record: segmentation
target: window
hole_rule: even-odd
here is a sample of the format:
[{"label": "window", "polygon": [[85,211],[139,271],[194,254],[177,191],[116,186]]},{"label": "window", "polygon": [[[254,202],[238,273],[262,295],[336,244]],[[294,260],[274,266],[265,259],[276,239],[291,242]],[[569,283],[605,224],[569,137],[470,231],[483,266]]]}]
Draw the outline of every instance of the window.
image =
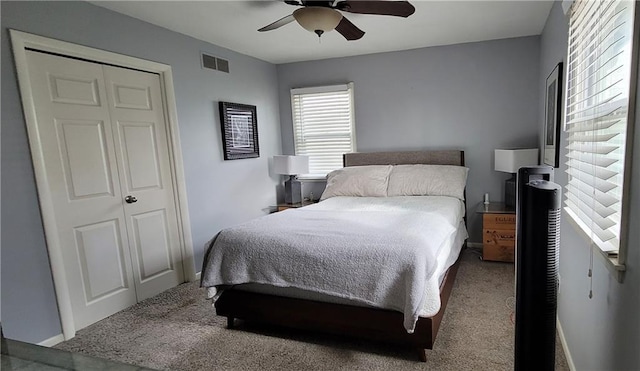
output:
[{"label": "window", "polygon": [[631,136],[626,136],[633,122],[628,120],[630,98],[635,99],[635,95],[630,97],[631,87],[634,1],[603,1],[583,0],[573,2],[570,17],[568,51],[568,72],[565,108],[565,128],[568,140],[567,166],[568,182],[566,189],[565,209],[570,217],[590,238],[593,244],[611,257],[619,257],[619,262],[624,263],[627,209],[629,203],[625,199],[629,184],[629,161],[631,154]]},{"label": "window", "polygon": [[323,178],[331,171],[343,167],[343,154],[356,151],[353,106],[353,82],[349,84],[295,89],[291,89],[291,94],[295,151],[296,155],[309,155],[309,174],[302,176],[304,178]]}]

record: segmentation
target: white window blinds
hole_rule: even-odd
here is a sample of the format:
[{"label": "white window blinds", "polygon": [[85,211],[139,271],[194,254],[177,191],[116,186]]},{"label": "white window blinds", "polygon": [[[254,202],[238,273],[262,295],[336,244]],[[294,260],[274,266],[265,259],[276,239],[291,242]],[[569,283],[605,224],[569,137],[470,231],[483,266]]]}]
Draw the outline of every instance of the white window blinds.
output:
[{"label": "white window blinds", "polygon": [[355,151],[355,139],[353,105],[353,83],[348,84],[296,89],[291,89],[291,94],[295,150],[295,154],[309,156],[309,169],[310,173],[301,177],[318,178],[323,177],[331,171],[343,167],[343,154]]},{"label": "white window blinds", "polygon": [[629,102],[634,1],[574,1],[570,15],[565,129],[568,135],[567,160],[568,184],[566,188],[565,210],[603,252],[617,253],[620,243],[625,164],[627,121]]}]

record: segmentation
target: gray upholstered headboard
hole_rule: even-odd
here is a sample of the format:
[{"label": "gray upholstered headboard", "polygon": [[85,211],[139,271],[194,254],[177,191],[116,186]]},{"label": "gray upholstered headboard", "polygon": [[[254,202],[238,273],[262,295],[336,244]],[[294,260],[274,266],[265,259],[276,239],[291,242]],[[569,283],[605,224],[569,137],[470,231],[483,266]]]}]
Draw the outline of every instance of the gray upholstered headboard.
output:
[{"label": "gray upholstered headboard", "polygon": [[386,152],[358,153],[348,153],[343,155],[343,163],[345,167],[350,166],[379,165],[423,164],[442,165],[455,165],[464,166],[464,151],[458,150],[427,150],[423,151],[408,151]]}]

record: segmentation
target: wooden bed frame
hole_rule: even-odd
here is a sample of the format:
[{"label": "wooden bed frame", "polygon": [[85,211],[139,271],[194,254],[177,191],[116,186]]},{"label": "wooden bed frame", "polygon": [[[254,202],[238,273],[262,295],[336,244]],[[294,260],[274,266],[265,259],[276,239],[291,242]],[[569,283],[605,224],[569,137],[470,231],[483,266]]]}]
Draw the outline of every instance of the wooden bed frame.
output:
[{"label": "wooden bed frame", "polygon": [[[307,300],[229,289],[224,291],[215,303],[216,314],[227,317],[228,328],[233,328],[235,318],[262,322],[300,329],[305,329],[396,343],[411,346],[417,350],[421,361],[426,362],[426,349],[432,349],[455,279],[459,265],[459,258],[446,273],[440,287],[441,308],[437,314],[430,318],[419,317],[413,334],[407,333],[403,325],[403,314],[397,311]],[[359,153],[344,154],[344,166],[415,164],[464,165],[464,152],[455,150]]]}]

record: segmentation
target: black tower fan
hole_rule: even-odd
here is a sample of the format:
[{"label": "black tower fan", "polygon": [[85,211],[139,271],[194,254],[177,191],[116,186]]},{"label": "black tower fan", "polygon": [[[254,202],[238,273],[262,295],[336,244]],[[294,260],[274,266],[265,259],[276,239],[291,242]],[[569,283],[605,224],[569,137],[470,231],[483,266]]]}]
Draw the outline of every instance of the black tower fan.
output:
[{"label": "black tower fan", "polygon": [[524,167],[519,169],[517,180],[518,184],[517,193],[516,293],[515,324],[515,371],[531,370],[539,371],[554,370],[558,279],[558,255],[561,201],[561,187],[551,181],[553,169],[549,167]]}]

